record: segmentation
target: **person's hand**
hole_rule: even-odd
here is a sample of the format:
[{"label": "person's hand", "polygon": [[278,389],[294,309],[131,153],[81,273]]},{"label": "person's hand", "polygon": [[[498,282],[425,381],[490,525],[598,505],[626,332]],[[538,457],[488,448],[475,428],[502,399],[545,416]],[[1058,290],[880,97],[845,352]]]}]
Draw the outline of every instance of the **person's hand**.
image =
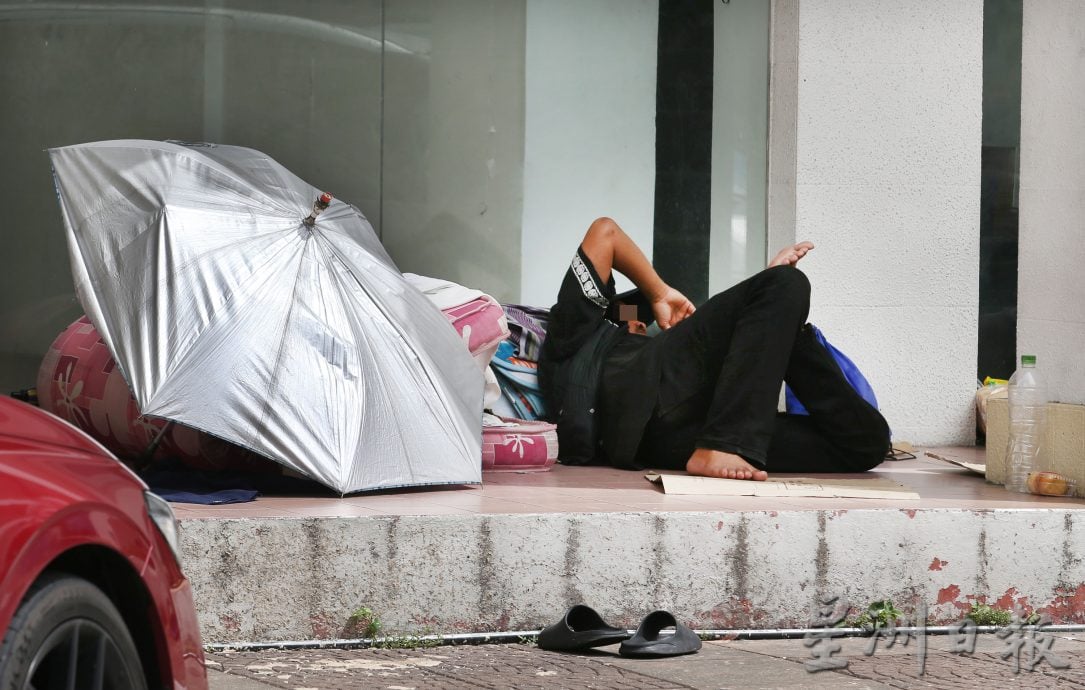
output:
[{"label": "person's hand", "polygon": [[651,300],[651,307],[656,320],[661,329],[666,330],[688,317],[695,311],[694,305],[680,292],[669,286],[665,286],[661,294],[657,297]]},{"label": "person's hand", "polygon": [[815,247],[810,241],[804,241],[784,248],[769,262],[768,267],[782,266],[786,265],[793,266],[809,252]]}]

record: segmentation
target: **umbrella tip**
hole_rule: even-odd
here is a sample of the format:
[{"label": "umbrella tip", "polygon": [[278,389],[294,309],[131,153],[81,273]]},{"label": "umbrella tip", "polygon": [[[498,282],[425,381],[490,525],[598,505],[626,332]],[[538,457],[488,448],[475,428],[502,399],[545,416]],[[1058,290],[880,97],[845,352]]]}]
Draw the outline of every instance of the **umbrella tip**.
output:
[{"label": "umbrella tip", "polygon": [[312,227],[314,224],[316,219],[322,212],[328,208],[333,198],[328,192],[322,192],[314,203],[311,214],[303,220],[306,225]]}]

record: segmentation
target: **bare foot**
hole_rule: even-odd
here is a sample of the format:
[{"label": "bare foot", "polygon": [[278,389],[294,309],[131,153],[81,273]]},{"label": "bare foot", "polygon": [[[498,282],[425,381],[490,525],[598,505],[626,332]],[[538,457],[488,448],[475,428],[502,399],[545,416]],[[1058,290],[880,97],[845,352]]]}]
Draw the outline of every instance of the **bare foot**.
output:
[{"label": "bare foot", "polygon": [[763,481],[767,479],[767,472],[755,468],[739,456],[724,452],[697,448],[686,463],[686,471],[692,475],[743,480]]},{"label": "bare foot", "polygon": [[769,262],[768,267],[772,267],[786,265],[794,266],[810,251],[815,247],[810,241],[804,241],[784,248]]}]

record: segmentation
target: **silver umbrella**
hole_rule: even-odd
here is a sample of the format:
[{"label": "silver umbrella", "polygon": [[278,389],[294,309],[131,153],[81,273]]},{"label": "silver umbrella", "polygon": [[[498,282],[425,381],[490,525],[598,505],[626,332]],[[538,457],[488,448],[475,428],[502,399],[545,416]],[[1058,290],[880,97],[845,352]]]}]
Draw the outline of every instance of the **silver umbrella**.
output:
[{"label": "silver umbrella", "polygon": [[392,487],[481,481],[482,376],[451,326],[434,306],[403,278],[363,215],[353,206],[325,196],[262,153],[239,147],[120,139],[50,150],[79,299],[124,373],[143,414],[169,418],[257,451],[342,493]]}]

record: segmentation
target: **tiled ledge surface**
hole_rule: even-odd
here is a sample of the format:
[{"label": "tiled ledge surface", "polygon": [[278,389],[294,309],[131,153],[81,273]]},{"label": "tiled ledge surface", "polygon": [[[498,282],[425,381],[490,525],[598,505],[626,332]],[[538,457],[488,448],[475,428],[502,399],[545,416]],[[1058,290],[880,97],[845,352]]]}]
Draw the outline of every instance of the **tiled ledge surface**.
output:
[{"label": "tiled ledge surface", "polygon": [[557,465],[549,472],[485,472],[482,486],[439,487],[366,494],[342,498],[323,495],[291,496],[262,496],[253,502],[214,506],[179,504],[173,506],[178,519],[337,517],[540,513],[685,512],[796,510],[909,509],[955,509],[978,510],[1056,508],[1085,508],[1085,499],[1055,498],[1012,493],[977,476],[931,456],[935,455],[983,464],[983,448],[935,448],[917,450],[915,460],[886,462],[868,474],[829,475],[837,478],[883,476],[907,486],[919,494],[920,500],[789,498],[667,495],[644,479],[643,472],[631,472],[602,467],[576,467]]}]

